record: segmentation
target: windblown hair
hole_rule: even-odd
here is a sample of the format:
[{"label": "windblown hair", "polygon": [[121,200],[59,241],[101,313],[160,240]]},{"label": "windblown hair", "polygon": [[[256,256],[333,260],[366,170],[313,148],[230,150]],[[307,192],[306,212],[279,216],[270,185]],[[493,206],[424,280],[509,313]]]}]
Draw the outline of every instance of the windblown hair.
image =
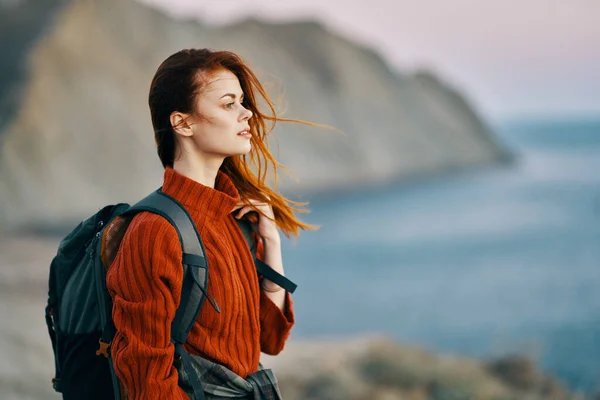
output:
[{"label": "windblown hair", "polygon": [[[216,51],[209,49],[184,49],[170,56],[160,65],[152,81],[149,96],[149,103],[156,144],[159,157],[164,167],[173,166],[177,151],[176,135],[170,121],[171,112],[193,113],[196,100],[208,82],[210,74],[221,69],[227,69],[237,76],[244,94],[243,106],[254,113],[249,121],[252,149],[248,155],[244,155],[227,157],[221,167],[222,171],[228,175],[238,190],[243,200],[255,199],[270,204],[273,208],[275,220],[279,228],[287,236],[297,236],[299,230],[315,229],[317,227],[301,222],[294,213],[306,213],[306,203],[292,201],[277,191],[277,171],[283,167],[273,156],[269,150],[267,138],[278,121],[293,122],[314,126],[320,125],[300,120],[277,117],[274,104],[257,77],[236,53],[225,51]],[[257,104],[257,96],[261,96],[271,113],[265,114],[259,110]],[[270,188],[266,182],[270,168],[272,168],[274,189]],[[267,120],[272,123],[268,127]]]}]

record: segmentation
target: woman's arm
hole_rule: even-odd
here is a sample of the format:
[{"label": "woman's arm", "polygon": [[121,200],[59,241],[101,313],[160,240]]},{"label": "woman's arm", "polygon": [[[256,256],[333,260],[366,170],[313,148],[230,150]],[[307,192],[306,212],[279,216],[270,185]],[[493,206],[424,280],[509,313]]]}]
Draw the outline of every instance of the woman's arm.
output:
[{"label": "woman's arm", "polygon": [[[257,256],[279,274],[284,275],[281,246],[281,238],[275,222],[274,214],[272,208],[269,204],[253,200],[249,201],[259,210],[258,232],[259,238],[255,237]],[[283,309],[286,303],[286,297],[285,290],[273,282],[263,277],[261,284],[261,288],[279,309]],[[254,211],[251,207],[240,201],[233,211],[240,208],[236,215],[237,219],[242,218],[247,212]]]},{"label": "woman's arm", "polygon": [[[281,246],[281,241],[278,234],[277,237],[267,238],[262,238],[264,249],[264,262],[280,274],[284,275]],[[285,305],[286,295],[285,290],[276,284],[266,278],[263,278],[261,284],[261,288],[269,298],[279,309],[283,309]]]},{"label": "woman's arm", "polygon": [[[294,315],[293,305],[290,293],[269,280],[263,277],[261,284],[260,303],[260,316],[261,334],[260,339],[261,347],[261,351],[267,354],[274,355],[278,354],[282,351],[289,336],[291,329],[295,322]],[[279,240],[273,242],[256,235],[255,239],[257,252],[257,257],[269,265],[283,276],[283,272],[281,245]]]},{"label": "woman's arm", "polygon": [[[275,355],[282,351],[294,323],[294,312],[290,293],[286,291],[270,280],[263,278],[261,282],[260,305],[260,317],[261,333],[260,342],[262,351],[268,354]],[[276,225],[272,206],[251,199],[252,204],[259,210],[258,233],[259,238],[255,237],[257,257],[279,273],[284,276],[280,235]],[[254,211],[251,207],[240,202],[236,207],[241,208],[236,215],[236,218],[240,218],[249,211]]]},{"label": "woman's arm", "polygon": [[130,400],[189,399],[178,385],[178,373],[173,365],[174,347],[170,340],[171,324],[180,300],[183,272],[181,265],[182,251],[176,231],[165,219],[153,214],[143,213],[136,216],[127,230],[116,258],[107,275],[107,286],[113,298],[113,318],[117,332],[114,338],[111,351],[117,375],[127,390]]}]

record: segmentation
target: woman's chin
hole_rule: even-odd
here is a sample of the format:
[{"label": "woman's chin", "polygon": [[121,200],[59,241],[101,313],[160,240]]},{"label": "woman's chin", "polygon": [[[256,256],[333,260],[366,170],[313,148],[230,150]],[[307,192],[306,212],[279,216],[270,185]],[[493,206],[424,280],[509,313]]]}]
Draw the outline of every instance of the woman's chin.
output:
[{"label": "woman's chin", "polygon": [[252,149],[252,146],[249,142],[248,145],[240,147],[240,148],[235,151],[233,151],[231,152],[231,156],[241,155],[245,155],[249,153]]},{"label": "woman's chin", "polygon": [[246,146],[245,145],[241,154],[239,155],[248,154],[252,149],[252,145],[250,141],[249,140]]}]

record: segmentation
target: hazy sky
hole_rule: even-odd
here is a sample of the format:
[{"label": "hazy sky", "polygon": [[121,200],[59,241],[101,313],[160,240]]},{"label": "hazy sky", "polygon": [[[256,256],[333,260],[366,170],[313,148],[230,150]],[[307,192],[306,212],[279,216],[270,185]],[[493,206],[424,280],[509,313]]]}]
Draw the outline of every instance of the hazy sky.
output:
[{"label": "hazy sky", "polygon": [[344,36],[376,48],[392,64],[402,70],[423,66],[432,68],[447,81],[461,88],[478,109],[488,117],[497,118],[519,114],[561,114],[600,113],[600,0],[402,0],[214,0],[142,0],[170,10],[172,14],[198,15],[203,21],[216,24],[233,21],[250,15],[266,20],[290,20],[313,16]]}]

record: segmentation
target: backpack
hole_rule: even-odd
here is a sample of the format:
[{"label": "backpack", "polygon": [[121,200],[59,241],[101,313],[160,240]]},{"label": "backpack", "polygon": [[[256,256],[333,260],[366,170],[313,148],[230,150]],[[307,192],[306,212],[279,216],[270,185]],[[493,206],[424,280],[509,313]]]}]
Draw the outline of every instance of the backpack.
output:
[{"label": "backpack", "polygon": [[[110,345],[116,332],[112,317],[112,299],[106,287],[106,273],[115,257],[122,239],[133,217],[140,212],[151,212],[161,216],[171,223],[178,233],[182,249],[183,284],[180,304],[171,326],[171,339],[175,346],[175,359],[191,378],[195,400],[205,400],[200,380],[192,368],[190,358],[183,346],[206,298],[219,313],[218,305],[207,293],[209,272],[202,241],[189,214],[179,202],[158,189],[134,205],[122,203],[107,206],[79,224],[62,240],[50,265],[48,301],[45,313],[55,361],[55,376],[52,380],[53,387],[65,400],[78,399],[111,399],[120,400],[124,398],[123,390],[116,376],[110,352]],[[238,222],[253,256],[258,273],[293,293],[297,286],[256,257],[251,223],[242,217]],[[106,235],[106,247],[102,249],[103,235]]]}]

